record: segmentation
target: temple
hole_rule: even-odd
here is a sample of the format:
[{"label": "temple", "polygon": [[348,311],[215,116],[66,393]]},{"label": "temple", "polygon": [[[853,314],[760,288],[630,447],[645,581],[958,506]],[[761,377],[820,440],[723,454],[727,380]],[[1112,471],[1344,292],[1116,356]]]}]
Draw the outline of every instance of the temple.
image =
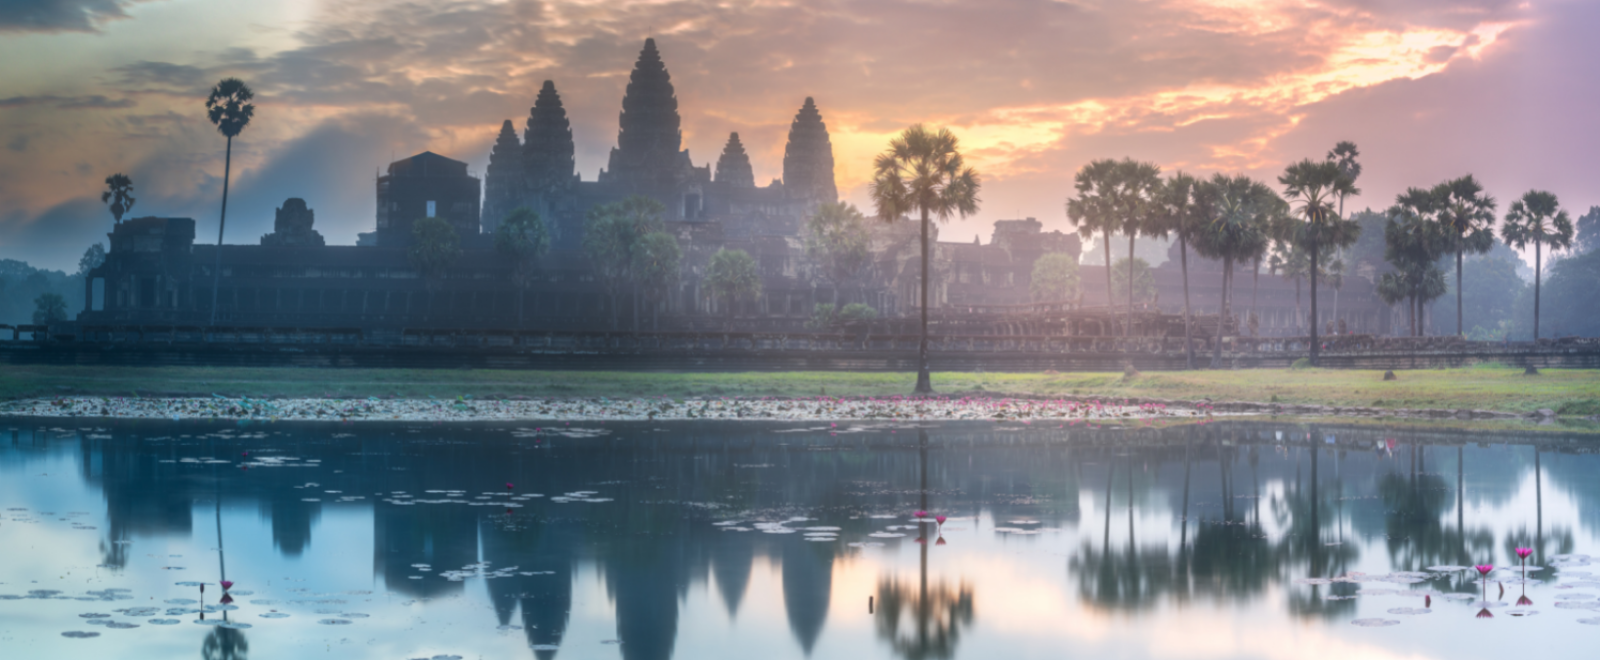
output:
[{"label": "temple", "polygon": [[[238,327],[348,328],[379,332],[424,328],[593,331],[735,329],[805,333],[818,303],[863,303],[875,309],[884,332],[908,332],[920,283],[917,223],[871,221],[871,259],[858,278],[848,283],[830,280],[805,254],[805,222],[821,205],[839,202],[833,150],[822,106],[805,96],[789,122],[779,179],[758,186],[747,145],[733,132],[713,161],[698,166],[682,142],[680,107],[670,73],[654,40],[646,39],[624,90],[615,143],[599,176],[587,181],[576,170],[574,133],[556,83],[544,81],[519,132],[513,119],[500,124],[481,180],[461,161],[427,151],[393,163],[375,180],[376,218],[355,246],[329,246],[314,227],[315,213],[305,200],[291,197],[276,212],[273,230],[254,245],[195,245],[191,219],[146,217],[120,223],[111,235],[109,258],[86,278],[88,307],[76,321],[84,326],[205,325],[211,322],[212,282],[220,282],[216,324]],[[1037,218],[997,220],[988,241],[938,241],[933,247],[931,310],[948,331],[1003,334],[1109,332],[1104,325],[1082,326],[1030,311],[1029,304],[1047,302],[1078,309],[1105,306],[1105,268],[1084,264],[1076,299],[1037,302],[1030,287],[1034,263],[1055,252],[1076,260],[1084,249],[1077,234],[1046,230]],[[676,240],[681,256],[677,276],[663,280],[648,301],[606,290],[583,246],[585,216],[595,207],[637,196],[660,202],[662,229]],[[1278,277],[1235,278],[1233,326],[1266,335],[1303,334],[1306,308],[1295,284]],[[493,235],[510,213],[526,206],[545,221],[554,248],[539,261],[532,279],[513,286],[513,264],[495,249]],[[720,249],[743,250],[754,258],[763,285],[760,297],[734,305],[712,295],[705,281],[712,256]],[[445,273],[426,278],[408,259],[416,221],[441,217],[457,232],[462,255]],[[1337,305],[1323,304],[1325,319],[1344,321],[1349,332],[1382,332],[1394,322],[1367,278],[1351,277]],[[1183,281],[1175,257],[1153,269],[1155,295],[1137,303],[1146,313],[1181,313]],[[1189,255],[1193,310],[1216,318],[1220,300],[1220,265]],[[221,276],[212,270],[221,249]]]}]

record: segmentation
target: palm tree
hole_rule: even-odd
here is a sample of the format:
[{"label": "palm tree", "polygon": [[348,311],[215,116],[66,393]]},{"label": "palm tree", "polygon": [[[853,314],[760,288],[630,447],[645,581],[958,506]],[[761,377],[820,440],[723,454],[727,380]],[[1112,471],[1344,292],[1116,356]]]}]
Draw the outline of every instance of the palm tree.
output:
[{"label": "palm tree", "polygon": [[1535,248],[1535,287],[1533,337],[1536,343],[1539,338],[1539,323],[1542,247],[1548,245],[1554,250],[1570,247],[1574,234],[1574,227],[1566,211],[1560,208],[1556,195],[1547,191],[1530,190],[1511,205],[1502,228],[1502,237],[1509,245],[1522,250],[1531,242]]},{"label": "palm tree", "polygon": [[1408,314],[1412,336],[1421,336],[1421,305],[1444,294],[1443,277],[1435,263],[1450,248],[1445,226],[1437,220],[1439,201],[1437,189],[1427,190],[1411,188],[1397,196],[1395,204],[1388,210],[1389,219],[1385,226],[1385,258],[1397,271],[1381,276],[1378,286],[1381,297],[1391,298],[1398,294],[1409,300]]},{"label": "palm tree", "polygon": [[762,282],[755,260],[745,250],[720,248],[712,256],[707,267],[706,284],[713,296],[724,299],[727,316],[732,320],[735,304],[741,299],[758,299],[762,292]]},{"label": "palm tree", "polygon": [[110,211],[114,217],[114,224],[119,224],[123,216],[131,210],[136,200],[132,195],[133,189],[133,184],[130,177],[121,173],[116,173],[104,179],[108,189],[103,192],[101,198],[103,203],[108,203]]},{"label": "palm tree", "polygon": [[1152,216],[1146,231],[1152,236],[1164,236],[1170,233],[1176,236],[1180,249],[1180,267],[1183,281],[1186,361],[1189,369],[1195,369],[1194,351],[1192,341],[1192,322],[1187,265],[1188,244],[1204,225],[1204,219],[1196,202],[1196,197],[1202,184],[1190,175],[1179,172],[1168,179],[1156,196]]},{"label": "palm tree", "polygon": [[251,102],[254,93],[238,78],[226,78],[219,82],[212,90],[206,102],[208,118],[227,139],[224,185],[221,214],[219,218],[219,235],[212,291],[211,326],[216,324],[218,295],[220,286],[221,260],[229,180],[231,176],[231,145],[233,138],[241,133],[253,116],[254,107]]},{"label": "palm tree", "polygon": [[[1112,265],[1109,242],[1112,234],[1120,231],[1127,235],[1129,243],[1129,260],[1133,258],[1137,234],[1160,230],[1151,219],[1156,196],[1161,186],[1159,166],[1126,159],[1119,161],[1104,159],[1090,162],[1075,175],[1074,186],[1079,196],[1067,202],[1068,218],[1078,225],[1080,234],[1086,239],[1096,231],[1102,233],[1107,273],[1107,305],[1114,305],[1110,276]],[[1124,327],[1124,337],[1131,336],[1133,292],[1130,287],[1128,294],[1128,317]]]},{"label": "palm tree", "polygon": [[1432,189],[1436,211],[1435,220],[1441,224],[1450,240],[1450,247],[1456,258],[1456,286],[1457,336],[1464,336],[1462,301],[1463,297],[1462,278],[1463,254],[1468,251],[1481,254],[1490,250],[1494,243],[1493,227],[1495,222],[1496,201],[1484,192],[1483,187],[1470,175],[1441,183]]},{"label": "palm tree", "polygon": [[[1352,184],[1357,180],[1362,172],[1362,166],[1356,159],[1361,155],[1355,143],[1350,141],[1340,141],[1326,154],[1326,160],[1337,164],[1340,170]],[[1335,286],[1334,318],[1338,318],[1339,312],[1339,296],[1342,286]],[[1344,218],[1343,207],[1347,195],[1338,195],[1338,209],[1339,217]],[[1343,248],[1337,257],[1343,262]]]},{"label": "palm tree", "polygon": [[892,222],[909,213],[919,213],[921,226],[921,262],[919,368],[915,393],[932,394],[928,352],[928,298],[930,254],[929,236],[931,217],[944,221],[953,216],[966,217],[978,210],[980,181],[977,172],[966,164],[959,150],[959,140],[947,128],[929,129],[919,123],[908,128],[890,143],[889,148],[876,158],[870,192],[880,220]]},{"label": "palm tree", "polygon": [[856,280],[871,262],[871,236],[862,214],[853,204],[839,202],[823,204],[807,219],[804,240],[804,249],[807,257],[820,266],[823,276],[833,284],[833,303],[837,309],[840,304],[840,289],[847,283]]},{"label": "palm tree", "polygon": [[512,263],[512,281],[518,291],[518,325],[523,324],[523,312],[528,289],[532,284],[538,262],[550,249],[550,234],[539,214],[525,206],[521,206],[510,212],[495,231],[494,240],[496,250]]},{"label": "palm tree", "polygon": [[1285,187],[1285,197],[1298,201],[1297,212],[1305,220],[1296,227],[1296,242],[1306,246],[1309,258],[1310,294],[1310,360],[1313,367],[1317,364],[1319,349],[1318,330],[1317,277],[1320,244],[1325,242],[1340,248],[1353,244],[1360,227],[1336,215],[1331,205],[1334,199],[1359,193],[1352,180],[1346,178],[1336,162],[1317,162],[1307,159],[1289,166],[1277,180]]},{"label": "palm tree", "polygon": [[1232,177],[1218,174],[1199,186],[1195,194],[1196,206],[1203,223],[1193,238],[1197,252],[1209,258],[1220,259],[1224,262],[1222,289],[1217,333],[1213,349],[1212,368],[1219,367],[1221,362],[1221,340],[1224,333],[1224,324],[1229,315],[1229,295],[1234,263],[1255,260],[1267,247],[1273,218],[1283,215],[1285,203],[1266,185],[1241,175]]}]

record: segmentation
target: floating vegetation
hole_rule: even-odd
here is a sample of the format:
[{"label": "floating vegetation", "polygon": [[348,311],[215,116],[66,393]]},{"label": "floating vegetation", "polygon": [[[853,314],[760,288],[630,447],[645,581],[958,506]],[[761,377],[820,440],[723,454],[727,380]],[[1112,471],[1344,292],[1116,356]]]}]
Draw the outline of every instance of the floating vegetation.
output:
[{"label": "floating vegetation", "polygon": [[1401,623],[1399,620],[1378,618],[1364,618],[1350,621],[1352,625],[1363,627],[1385,627],[1397,625]]},{"label": "floating vegetation", "polygon": [[318,620],[317,623],[325,625],[348,625],[352,623],[351,620],[338,618],[329,618]]},{"label": "floating vegetation", "polygon": [[100,632],[80,631],[69,631],[61,633],[61,636],[66,638],[79,639],[91,638],[100,636]]},{"label": "floating vegetation", "polygon": [[1387,610],[1387,614],[1398,615],[1422,615],[1432,613],[1432,610],[1428,608],[1422,608],[1403,607],[1399,608],[1394,608]]},{"label": "floating vegetation", "polygon": [[258,615],[260,618],[275,619],[287,618],[291,616],[290,614],[281,612],[269,612]]}]

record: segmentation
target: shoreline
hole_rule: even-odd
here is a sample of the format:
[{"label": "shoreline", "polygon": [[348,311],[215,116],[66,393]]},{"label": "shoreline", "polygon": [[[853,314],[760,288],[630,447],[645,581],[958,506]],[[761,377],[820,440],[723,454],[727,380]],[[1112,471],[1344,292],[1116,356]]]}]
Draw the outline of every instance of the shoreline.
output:
[{"label": "shoreline", "polygon": [[1238,401],[1221,402],[1139,398],[1046,397],[973,393],[931,397],[599,397],[403,398],[164,396],[82,396],[38,397],[0,402],[0,418],[217,420],[221,421],[424,422],[617,421],[949,421],[1133,423],[1208,420],[1218,416],[1386,419],[1411,422],[1552,422],[1559,419],[1596,421],[1594,417],[1564,418],[1547,409],[1531,413],[1465,409],[1402,409]]}]

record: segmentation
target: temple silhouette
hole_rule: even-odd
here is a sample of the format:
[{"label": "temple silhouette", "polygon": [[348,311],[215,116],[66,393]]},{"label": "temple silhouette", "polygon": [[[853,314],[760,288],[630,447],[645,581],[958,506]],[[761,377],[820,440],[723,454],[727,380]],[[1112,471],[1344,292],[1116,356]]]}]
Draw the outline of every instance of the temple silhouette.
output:
[{"label": "temple silhouette", "polygon": [[[576,172],[574,135],[554,80],[543,82],[519,134],[512,120],[502,122],[482,181],[461,161],[428,151],[391,163],[375,183],[376,212],[372,231],[361,233],[356,245],[328,245],[314,226],[315,212],[302,198],[289,198],[276,212],[274,230],[255,244],[197,245],[194,219],[143,216],[119,223],[110,235],[108,258],[85,277],[85,309],[75,319],[87,339],[98,329],[136,327],[207,327],[358,330],[380,344],[383,332],[421,329],[596,332],[613,330],[806,332],[818,303],[864,303],[878,312],[875,334],[910,333],[921,270],[917,222],[870,222],[871,258],[854,282],[832,281],[805,253],[805,222],[821,205],[838,202],[832,145],[822,108],[806,96],[790,122],[780,178],[758,186],[744,142],[733,132],[714,164],[697,165],[682,143],[680,110],[669,71],[653,38],[645,40],[622,100],[616,143],[594,181]],[[1084,248],[1078,234],[1046,230],[1037,218],[997,220],[988,241],[943,240],[933,226],[931,302],[936,332],[970,335],[1114,335],[1103,320],[1082,323],[1029,310],[1033,265],[1043,255],[1060,252],[1076,260]],[[638,196],[660,203],[663,229],[675,239],[682,255],[676,277],[647,299],[635,291],[614,295],[582,248],[585,216],[594,207]],[[1298,285],[1274,276],[1234,284],[1234,327],[1243,328],[1245,313],[1258,313],[1261,336],[1302,334],[1307,310]],[[513,261],[495,250],[493,234],[508,214],[521,206],[536,211],[548,226],[553,249],[539,260],[531,282],[513,285]],[[1324,307],[1324,320],[1354,332],[1380,332],[1392,324],[1391,310],[1378,299],[1369,277],[1358,274],[1345,284],[1339,304]],[[426,278],[408,259],[414,224],[422,218],[442,218],[455,230],[463,253],[444,274]],[[757,299],[731,302],[712,296],[706,281],[711,256],[721,249],[743,250],[754,258],[763,287]],[[1155,296],[1138,304],[1153,320],[1139,322],[1136,333],[1167,337],[1183,307],[1181,274],[1175,257],[1152,270]],[[1198,327],[1216,329],[1222,264],[1190,254],[1190,288]],[[1105,266],[1082,265],[1078,298],[1054,302],[1076,309],[1123,302],[1104,300]],[[211,307],[213,282],[219,282],[215,315]]]}]

